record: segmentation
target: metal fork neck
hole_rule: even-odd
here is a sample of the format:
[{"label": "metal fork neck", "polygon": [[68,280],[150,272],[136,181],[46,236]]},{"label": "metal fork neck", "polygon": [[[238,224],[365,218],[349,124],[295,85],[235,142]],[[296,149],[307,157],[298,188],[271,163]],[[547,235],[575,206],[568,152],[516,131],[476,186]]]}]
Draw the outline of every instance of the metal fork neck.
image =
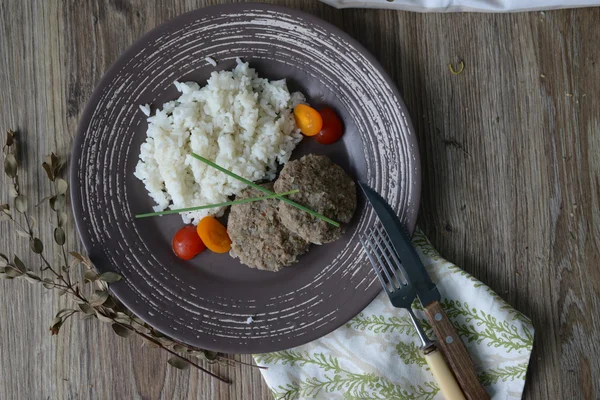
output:
[{"label": "metal fork neck", "polygon": [[406,309],[417,332],[422,344],[422,348],[425,349],[429,347],[433,346],[433,343],[427,336],[420,325],[411,307],[406,308]]}]

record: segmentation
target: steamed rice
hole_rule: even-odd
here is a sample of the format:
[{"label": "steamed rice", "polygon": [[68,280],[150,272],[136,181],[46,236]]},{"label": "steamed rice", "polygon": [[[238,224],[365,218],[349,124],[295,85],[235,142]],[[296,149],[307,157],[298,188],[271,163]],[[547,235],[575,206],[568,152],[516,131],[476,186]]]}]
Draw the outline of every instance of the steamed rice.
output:
[{"label": "steamed rice", "polygon": [[211,57],[206,57],[205,60],[206,61],[211,65],[215,67],[217,66],[217,62]]},{"label": "steamed rice", "polygon": [[[300,93],[289,94],[285,80],[269,81],[258,77],[254,69],[239,60],[234,71],[213,72],[206,85],[202,88],[195,82],[174,82],[181,95],[177,100],[165,103],[154,115],[148,118],[147,140],[141,146],[140,159],[136,167],[135,176],[143,182],[149,194],[156,204],[154,211],[191,207],[228,201],[230,196],[238,194],[246,185],[191,157],[189,153],[194,152],[251,181],[271,180],[275,178],[278,164],[283,164],[288,161],[293,150],[302,138],[293,118],[293,106],[305,99]],[[181,214],[184,222],[197,224],[205,215],[221,215],[224,209],[210,209]],[[144,113],[150,112],[147,105],[141,108]]]}]

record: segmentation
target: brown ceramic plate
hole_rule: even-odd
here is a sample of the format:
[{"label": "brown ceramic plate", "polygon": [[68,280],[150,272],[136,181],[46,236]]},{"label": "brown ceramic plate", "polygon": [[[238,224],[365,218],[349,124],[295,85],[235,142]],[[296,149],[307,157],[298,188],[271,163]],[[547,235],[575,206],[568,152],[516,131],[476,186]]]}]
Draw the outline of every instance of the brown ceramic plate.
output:
[{"label": "brown ceramic plate", "polygon": [[[313,106],[329,105],[339,112],[346,126],[344,140],[326,147],[306,138],[296,149],[294,158],[310,152],[328,155],[354,177],[366,182],[387,199],[413,232],[417,215],[420,189],[419,155],[414,133],[405,107],[394,84],[375,59],[358,43],[339,29],[313,16],[292,9],[262,4],[232,4],[201,9],[181,16],[158,27],[140,39],[119,58],[102,79],[84,111],[73,150],[71,173],[71,196],[78,229],[89,256],[100,271],[113,270],[123,275],[124,280],[111,286],[113,293],[138,316],[165,334],[186,343],[211,350],[241,353],[269,352],[300,345],[327,334],[359,313],[380,292],[380,286],[365,259],[356,235],[376,218],[362,200],[344,238],[330,244],[314,247],[294,266],[277,273],[249,269],[230,256],[205,253],[188,262],[177,259],[171,249],[171,237],[183,225],[178,215],[136,221],[133,215],[151,210],[153,205],[142,184],[133,174],[147,125],[138,105],[147,103],[158,106],[177,97],[173,80],[205,82],[213,70],[233,69],[236,56],[250,63],[261,75],[270,79],[287,78],[290,90],[302,90]],[[208,55],[219,62],[215,69],[204,60]]]}]

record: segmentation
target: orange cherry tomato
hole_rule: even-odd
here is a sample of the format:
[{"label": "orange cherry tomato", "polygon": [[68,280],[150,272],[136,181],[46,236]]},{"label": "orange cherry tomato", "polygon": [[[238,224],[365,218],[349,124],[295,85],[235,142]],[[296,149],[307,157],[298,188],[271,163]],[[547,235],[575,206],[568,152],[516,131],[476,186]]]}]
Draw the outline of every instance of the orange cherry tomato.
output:
[{"label": "orange cherry tomato", "polygon": [[216,253],[225,253],[229,251],[231,247],[231,242],[226,229],[217,219],[211,216],[207,216],[200,221],[197,227],[197,233],[208,249]]},{"label": "orange cherry tomato", "polygon": [[172,247],[175,254],[180,258],[184,260],[190,260],[205,250],[206,248],[198,234],[195,227],[190,225],[191,226],[186,226],[179,230],[174,236],[172,242]]},{"label": "orange cherry tomato", "polygon": [[331,144],[339,140],[343,136],[344,128],[343,124],[337,113],[333,109],[329,108],[323,108],[319,110],[319,112],[323,121],[323,125],[321,130],[315,137],[316,141],[321,144]]},{"label": "orange cherry tomato", "polygon": [[294,112],[295,121],[297,126],[305,136],[313,136],[317,134],[321,130],[323,125],[323,121],[321,116],[318,111],[311,107],[305,104],[300,104],[295,107]]}]

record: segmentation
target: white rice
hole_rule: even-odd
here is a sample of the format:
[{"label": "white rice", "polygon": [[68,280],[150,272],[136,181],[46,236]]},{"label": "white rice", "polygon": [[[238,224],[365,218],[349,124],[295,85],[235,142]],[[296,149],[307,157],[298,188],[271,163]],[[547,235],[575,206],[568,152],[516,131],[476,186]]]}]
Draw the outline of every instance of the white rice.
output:
[{"label": "white rice", "polygon": [[205,60],[206,61],[211,65],[215,67],[217,66],[217,62],[211,57],[206,57]]},{"label": "white rice", "polygon": [[[206,86],[200,88],[196,82],[181,83],[176,81],[175,85],[181,95],[177,100],[168,102],[152,116],[148,118],[147,141],[141,145],[140,157],[134,175],[143,182],[149,194],[156,203],[154,211],[191,207],[228,201],[229,197],[238,193],[245,188],[244,184],[191,157],[189,153],[194,152],[251,181],[274,180],[278,164],[283,164],[288,161],[293,150],[302,138],[293,118],[293,106],[305,100],[301,93],[289,94],[285,80],[270,81],[258,77],[254,69],[238,59],[238,64],[233,71],[212,72]],[[222,215],[223,209],[219,208],[181,214],[184,222],[197,224],[206,215]],[[151,111],[147,105],[139,108],[145,113]]]},{"label": "white rice", "polygon": [[150,116],[150,108],[148,104],[144,104],[146,105],[140,105],[139,107],[142,112],[147,116]]}]

